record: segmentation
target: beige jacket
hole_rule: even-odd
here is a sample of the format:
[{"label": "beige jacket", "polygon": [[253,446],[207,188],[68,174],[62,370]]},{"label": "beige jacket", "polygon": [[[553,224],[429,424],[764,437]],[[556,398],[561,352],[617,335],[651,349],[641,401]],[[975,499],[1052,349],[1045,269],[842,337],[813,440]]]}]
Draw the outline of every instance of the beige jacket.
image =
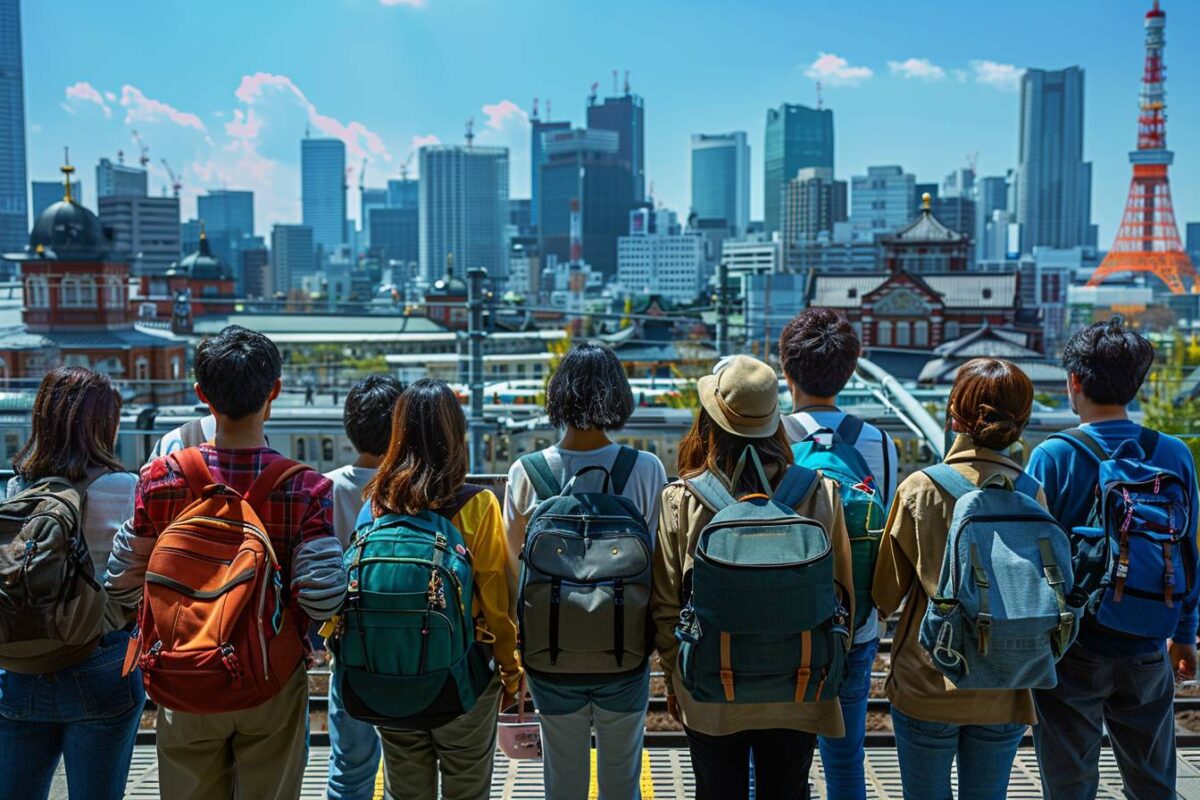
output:
[{"label": "beige jacket", "polygon": [[[683,575],[691,569],[698,536],[714,513],[697,500],[681,481],[675,481],[663,489],[657,546],[654,556],[651,607],[656,629],[656,645],[661,658],[669,692],[676,697],[684,725],[690,729],[708,735],[724,735],[745,730],[772,729],[800,730],[828,736],[843,736],[845,727],[837,698],[817,703],[730,704],[697,702],[689,695],[676,669],[679,642],[673,636],[683,602]],[[843,601],[853,614],[852,568],[849,541],[842,510],[839,485],[834,480],[822,479],[820,484],[795,511],[824,525],[832,539],[836,580],[849,592]],[[769,613],[770,609],[757,609],[754,613]]]},{"label": "beige jacket", "polygon": [[[922,472],[915,472],[900,484],[893,502],[874,577],[871,595],[882,614],[889,615],[904,605],[891,649],[891,667],[885,687],[893,706],[908,716],[928,721],[967,725],[1037,722],[1030,690],[957,690],[935,667],[918,637],[929,596],[937,593],[954,506],[953,498]],[[993,450],[975,446],[968,437],[959,435],[944,460],[976,485],[997,473],[1013,479],[1022,471],[1019,465]],[[1044,492],[1039,491],[1036,501],[1046,506]]]}]

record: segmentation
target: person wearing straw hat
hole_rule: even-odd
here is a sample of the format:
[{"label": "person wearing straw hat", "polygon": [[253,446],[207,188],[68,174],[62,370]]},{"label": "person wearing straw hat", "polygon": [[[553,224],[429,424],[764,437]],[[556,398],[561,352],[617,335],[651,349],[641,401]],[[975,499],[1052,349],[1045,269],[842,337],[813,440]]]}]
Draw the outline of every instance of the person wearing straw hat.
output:
[{"label": "person wearing straw hat", "polygon": [[[808,777],[817,735],[842,736],[843,721],[835,689],[826,696],[818,687],[812,700],[762,703],[700,702],[690,695],[679,670],[680,644],[675,635],[690,592],[690,574],[700,534],[717,513],[693,486],[696,479],[704,475],[718,476],[733,497],[771,492],[780,487],[793,462],[790,444],[780,421],[778,379],[771,366],[741,354],[724,360],[697,383],[700,406],[694,424],[679,446],[679,480],[667,485],[662,496],[651,605],[656,629],[656,641],[666,679],[670,712],[686,729],[696,779],[698,800],[747,798],[749,789],[749,763],[753,757],[758,797],[809,798]],[[850,551],[837,482],[820,477],[792,508],[802,517],[821,524],[832,543],[835,583],[852,596]],[[736,469],[749,447],[762,470]],[[748,606],[745,614],[772,615],[773,608]]]}]

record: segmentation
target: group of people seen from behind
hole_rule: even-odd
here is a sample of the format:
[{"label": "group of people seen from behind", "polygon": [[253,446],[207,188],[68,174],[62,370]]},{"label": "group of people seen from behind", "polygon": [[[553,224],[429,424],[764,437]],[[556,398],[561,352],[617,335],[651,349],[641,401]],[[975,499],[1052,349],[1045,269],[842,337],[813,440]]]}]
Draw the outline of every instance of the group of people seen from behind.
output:
[{"label": "group of people seen from behind", "polygon": [[1021,459],[1035,388],[1015,364],[979,357],[960,366],[946,402],[947,447],[941,462],[904,475],[892,436],[836,405],[862,354],[853,326],[832,309],[808,308],[784,327],[777,352],[792,411],[784,414],[777,369],[746,354],[723,358],[698,382],[695,421],[678,446],[677,478],[670,480],[659,457],[620,440],[636,404],[623,365],[605,345],[580,343],[564,356],[546,386],[545,410],[559,440],[514,461],[500,490],[467,483],[466,419],[454,391],[444,381],[365,377],[345,396],[344,423],[356,460],[323,476],[271,447],[263,431],[281,389],[282,356],[267,336],[232,325],[195,349],[195,394],[212,415],[166,435],[136,476],[114,456],[122,399],[108,377],[83,367],[56,367],[43,378],[0,513],[0,751],[7,769],[0,800],[46,799],[61,760],[71,798],[121,799],[147,698],[153,701],[161,797],[297,799],[308,757],[310,664],[322,638],[330,654],[328,798],[373,799],[378,775],[395,800],[480,800],[491,797],[496,746],[513,758],[541,758],[548,800],[639,800],[652,663],[661,663],[668,713],[685,731],[698,800],[808,799],[813,758],[819,750],[827,798],[866,800],[866,716],[881,634],[897,613],[885,681],[905,798],[951,800],[953,765],[960,799],[1005,799],[1017,749],[1031,728],[1047,800],[1095,798],[1103,736],[1108,735],[1129,798],[1156,800],[1175,797],[1174,686],[1196,676],[1198,476],[1182,440],[1137,424],[1128,415],[1155,359],[1152,344],[1117,318],[1076,331],[1063,352],[1067,394],[1080,425],[1050,436]]}]

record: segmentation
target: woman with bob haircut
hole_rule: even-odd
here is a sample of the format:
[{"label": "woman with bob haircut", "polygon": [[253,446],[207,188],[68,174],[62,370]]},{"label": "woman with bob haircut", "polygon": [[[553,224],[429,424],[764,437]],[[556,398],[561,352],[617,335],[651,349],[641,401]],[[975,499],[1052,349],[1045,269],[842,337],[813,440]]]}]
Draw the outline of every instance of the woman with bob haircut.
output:
[{"label": "woman with bob haircut", "polygon": [[[734,498],[764,491],[750,468],[734,486],[737,462],[749,447],[756,453],[773,492],[793,462],[791,445],[780,420],[778,376],[770,366],[752,357],[741,355],[724,359],[698,383],[700,405],[695,422],[679,446],[679,478],[662,491],[658,546],[655,553],[652,611],[668,695],[668,710],[685,728],[695,775],[697,800],[740,800],[749,796],[749,763],[754,760],[756,796],[780,800],[808,798],[808,776],[818,735],[844,736],[843,718],[836,692],[830,699],[808,702],[752,703],[715,703],[695,701],[682,681],[678,663],[679,642],[674,635],[689,592],[684,578],[692,569],[698,538],[715,514],[686,481],[707,472],[720,477]],[[821,523],[832,542],[835,580],[852,619],[853,592],[850,547],[837,482],[822,478],[793,509],[801,516]],[[746,613],[767,614],[771,609],[755,608]]]},{"label": "woman with bob haircut", "polygon": [[497,720],[502,695],[508,701],[515,696],[521,680],[516,625],[510,607],[504,534],[499,501],[491,491],[465,483],[468,466],[465,417],[455,393],[442,381],[421,378],[401,393],[393,411],[390,443],[377,472],[365,488],[366,505],[359,519],[360,527],[371,518],[391,514],[415,515],[429,510],[447,517],[463,536],[473,561],[476,640],[491,643],[498,671],[471,710],[451,722],[428,731],[380,729],[387,795],[400,800],[478,800],[489,795]]},{"label": "woman with bob haircut", "polygon": [[[594,729],[597,747],[597,781],[601,797],[631,800],[639,796],[642,745],[649,694],[649,665],[645,661],[625,673],[565,676],[529,672],[527,679],[541,718],[545,791],[548,800],[586,800],[589,788],[591,739]],[[545,407],[551,423],[561,431],[561,440],[535,455],[560,488],[584,469],[593,468],[578,477],[578,492],[602,491],[604,470],[615,472],[623,448],[629,473],[619,494],[629,499],[643,516],[652,537],[657,526],[659,494],[667,479],[663,465],[654,454],[620,447],[610,433],[623,427],[635,408],[631,388],[617,356],[609,347],[588,343],[576,345],[558,366],[547,387]],[[505,515],[514,585],[519,554],[524,546],[527,523],[541,500],[527,471],[528,456],[510,467],[506,492]]]},{"label": "woman with bob haircut", "polygon": [[[919,470],[900,483],[891,510],[874,575],[873,598],[884,616],[904,608],[894,636],[887,688],[905,797],[926,800],[951,800],[951,766],[957,757],[959,796],[976,800],[1004,800],[1013,760],[1026,727],[1037,722],[1030,690],[961,690],[950,687],[919,641],[919,631],[929,598],[937,593],[955,504],[954,497]],[[1013,480],[1023,472],[1021,466],[1001,453],[1018,440],[1030,418],[1033,396],[1031,380],[1013,363],[996,358],[976,358],[960,367],[947,403],[948,425],[957,436],[943,461],[978,486],[997,474]],[[1045,494],[1039,490],[1036,501],[1045,506]]]},{"label": "woman with bob haircut", "polygon": [[[80,652],[58,654],[59,665],[41,665],[36,675],[0,670],[0,759],[5,777],[0,784],[0,798],[27,800],[48,797],[57,763],[64,759],[69,795],[107,800],[123,797],[145,696],[140,670],[121,676],[129,635],[130,612],[109,600],[94,641]],[[122,401],[108,377],[83,367],[58,367],[47,374],[41,382],[31,416],[31,436],[12,461],[16,476],[8,484],[8,499],[50,477],[63,478],[82,488],[85,501],[81,530],[90,556],[96,582],[103,576],[116,532],[133,515],[136,475],[126,472],[114,454]]]}]

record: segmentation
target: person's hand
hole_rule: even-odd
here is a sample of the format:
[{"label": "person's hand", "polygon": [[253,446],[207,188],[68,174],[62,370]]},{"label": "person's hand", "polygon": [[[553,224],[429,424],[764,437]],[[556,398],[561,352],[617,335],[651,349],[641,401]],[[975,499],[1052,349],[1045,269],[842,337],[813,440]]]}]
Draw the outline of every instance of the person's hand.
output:
[{"label": "person's hand", "polygon": [[1195,679],[1197,671],[1197,650],[1195,644],[1185,644],[1170,642],[1168,650],[1168,655],[1172,669],[1175,675],[1175,679],[1180,682]]},{"label": "person's hand", "polygon": [[682,720],[680,711],[676,697],[674,694],[667,694],[667,709],[669,716],[682,725]]}]

